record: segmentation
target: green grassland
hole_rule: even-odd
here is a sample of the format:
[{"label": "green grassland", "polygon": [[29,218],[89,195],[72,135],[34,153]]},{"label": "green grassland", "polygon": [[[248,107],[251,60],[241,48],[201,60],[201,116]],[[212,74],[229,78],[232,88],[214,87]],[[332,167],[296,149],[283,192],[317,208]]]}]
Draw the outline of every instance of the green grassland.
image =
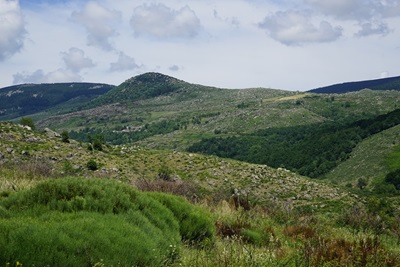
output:
[{"label": "green grassland", "polygon": [[[65,144],[60,137],[51,137],[11,123],[1,123],[0,208],[1,245],[0,264],[31,266],[38,265],[111,266],[364,266],[399,266],[400,240],[398,213],[398,198],[380,199],[298,175],[287,170],[191,153],[165,150],[150,150],[138,146],[124,145],[119,146],[105,145],[101,151],[87,149],[88,144],[74,141]],[[97,170],[89,170],[87,164],[91,159],[98,164]]]}]

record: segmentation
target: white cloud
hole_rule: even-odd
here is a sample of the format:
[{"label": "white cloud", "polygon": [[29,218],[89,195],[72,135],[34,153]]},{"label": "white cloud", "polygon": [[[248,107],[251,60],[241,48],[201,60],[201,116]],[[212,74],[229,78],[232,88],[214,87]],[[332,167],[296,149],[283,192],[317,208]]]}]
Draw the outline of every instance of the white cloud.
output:
[{"label": "white cloud", "polygon": [[319,11],[326,15],[334,16],[341,19],[359,20],[366,19],[370,19],[376,11],[378,7],[378,1],[374,0],[370,1],[362,0],[305,0],[305,2]]},{"label": "white cloud", "polygon": [[351,20],[364,21],[368,21],[372,19],[392,17],[400,17],[400,1],[396,0],[305,0],[305,4],[306,3],[320,11],[324,14],[334,16],[340,19]]},{"label": "white cloud", "polygon": [[400,15],[400,1],[398,0],[387,0],[382,2],[383,7],[382,10],[382,16],[386,18],[393,17],[399,17]]},{"label": "white cloud", "polygon": [[19,4],[17,0],[0,0],[0,61],[3,61],[21,50],[24,44],[24,42],[26,31],[24,27],[24,23],[23,18],[21,14]]},{"label": "white cloud", "polygon": [[360,26],[361,29],[354,35],[358,37],[363,37],[373,35],[385,35],[389,33],[391,31],[386,23],[380,23],[376,25],[372,24],[374,23],[367,22],[365,23],[361,23]]},{"label": "white cloud", "polygon": [[342,27],[333,27],[328,21],[321,21],[317,27],[312,22],[310,16],[304,12],[294,11],[286,11],[284,12],[280,11],[269,16],[265,17],[263,21],[258,24],[259,28],[266,30],[272,38],[286,45],[299,45],[309,43],[329,42],[338,39],[342,34]]},{"label": "white cloud", "polygon": [[179,38],[191,38],[196,36],[199,32],[201,28],[200,21],[193,10],[186,6],[178,10],[174,10],[162,4],[151,4],[149,5],[145,4],[135,8],[130,22],[133,29],[134,29],[135,35],[140,36],[148,36],[160,39]]},{"label": "white cloud", "polygon": [[360,26],[359,30],[354,36],[384,35],[390,33],[391,31],[386,20],[393,17],[400,17],[400,0],[319,0],[305,0],[305,3],[309,4],[311,8],[327,16],[330,16],[340,20],[357,21]]},{"label": "white cloud", "polygon": [[135,59],[129,56],[128,56],[122,52],[120,52],[119,55],[117,62],[113,63],[110,64],[110,70],[114,72],[119,72],[136,69],[141,67],[137,64],[136,65]]},{"label": "white cloud", "polygon": [[78,74],[61,68],[60,69],[47,73],[40,69],[32,73],[23,72],[19,73],[13,75],[13,84],[28,83],[46,83],[69,82],[73,82],[82,81],[82,77]]},{"label": "white cloud", "polygon": [[173,65],[168,68],[170,71],[179,71],[180,69],[181,68],[177,65]]},{"label": "white cloud", "polygon": [[73,47],[71,48],[70,48],[68,52],[64,52],[62,53],[63,57],[63,59],[68,69],[74,72],[79,72],[83,69],[86,68],[90,68],[95,66],[93,62],[90,58],[85,57],[84,52],[83,50]]},{"label": "white cloud", "polygon": [[91,1],[88,2],[83,10],[79,12],[73,12],[71,17],[73,21],[78,23],[84,26],[88,34],[87,39],[87,44],[90,46],[95,46],[101,48],[105,50],[112,50],[113,47],[109,39],[112,37],[119,35],[115,29],[115,23],[121,19],[121,13],[113,10],[110,10],[102,6],[95,2]]}]

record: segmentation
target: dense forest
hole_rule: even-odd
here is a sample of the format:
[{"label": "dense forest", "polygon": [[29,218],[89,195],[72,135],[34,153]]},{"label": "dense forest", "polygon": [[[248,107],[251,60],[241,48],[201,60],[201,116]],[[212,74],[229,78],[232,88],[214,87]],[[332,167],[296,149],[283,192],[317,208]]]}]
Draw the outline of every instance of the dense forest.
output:
[{"label": "dense forest", "polygon": [[7,87],[0,89],[0,100],[1,104],[0,115],[0,119],[10,119],[42,111],[56,106],[72,99],[81,98],[85,101],[88,101],[111,90],[115,86],[95,83],[58,83],[56,84],[26,84]]},{"label": "dense forest", "polygon": [[340,162],[347,159],[353,148],[361,141],[371,135],[375,134],[392,127],[400,123],[400,108],[395,111],[369,119],[360,120],[353,122],[326,122],[310,125],[285,128],[275,128],[258,131],[252,134],[222,138],[219,137],[204,139],[197,143],[192,145],[188,150],[190,152],[196,152],[245,161],[260,164],[265,164],[275,168],[279,167],[283,167],[309,177],[316,178],[330,171]]},{"label": "dense forest", "polygon": [[400,90],[400,77],[392,77],[388,78],[378,79],[373,80],[354,82],[350,82],[332,85],[319,88],[311,90],[308,92],[316,93],[320,93],[329,94],[338,93],[338,94],[350,92],[359,91],[364,89],[379,90]]}]

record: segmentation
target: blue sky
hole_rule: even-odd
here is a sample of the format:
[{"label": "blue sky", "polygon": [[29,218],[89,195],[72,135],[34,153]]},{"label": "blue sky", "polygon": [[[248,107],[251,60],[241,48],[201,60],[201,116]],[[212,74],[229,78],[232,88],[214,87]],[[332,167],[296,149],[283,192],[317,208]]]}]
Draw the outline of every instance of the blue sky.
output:
[{"label": "blue sky", "polygon": [[262,0],[186,0],[148,1],[134,0],[100,0],[96,1],[78,0],[67,1],[61,0],[0,0],[0,87],[23,83],[41,83],[75,81],[100,82],[118,85],[132,76],[151,71],[157,71],[193,83],[229,88],[266,87],[302,91],[330,84],[400,75],[400,0],[294,0],[290,1]]}]

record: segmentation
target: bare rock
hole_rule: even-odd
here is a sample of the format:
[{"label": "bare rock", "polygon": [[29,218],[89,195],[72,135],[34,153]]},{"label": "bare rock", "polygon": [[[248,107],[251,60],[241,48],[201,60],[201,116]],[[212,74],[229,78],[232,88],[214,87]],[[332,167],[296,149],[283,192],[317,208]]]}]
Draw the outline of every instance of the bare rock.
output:
[{"label": "bare rock", "polygon": [[46,128],[45,127],[44,132],[47,137],[59,137],[62,136],[58,133],[48,128]]}]

